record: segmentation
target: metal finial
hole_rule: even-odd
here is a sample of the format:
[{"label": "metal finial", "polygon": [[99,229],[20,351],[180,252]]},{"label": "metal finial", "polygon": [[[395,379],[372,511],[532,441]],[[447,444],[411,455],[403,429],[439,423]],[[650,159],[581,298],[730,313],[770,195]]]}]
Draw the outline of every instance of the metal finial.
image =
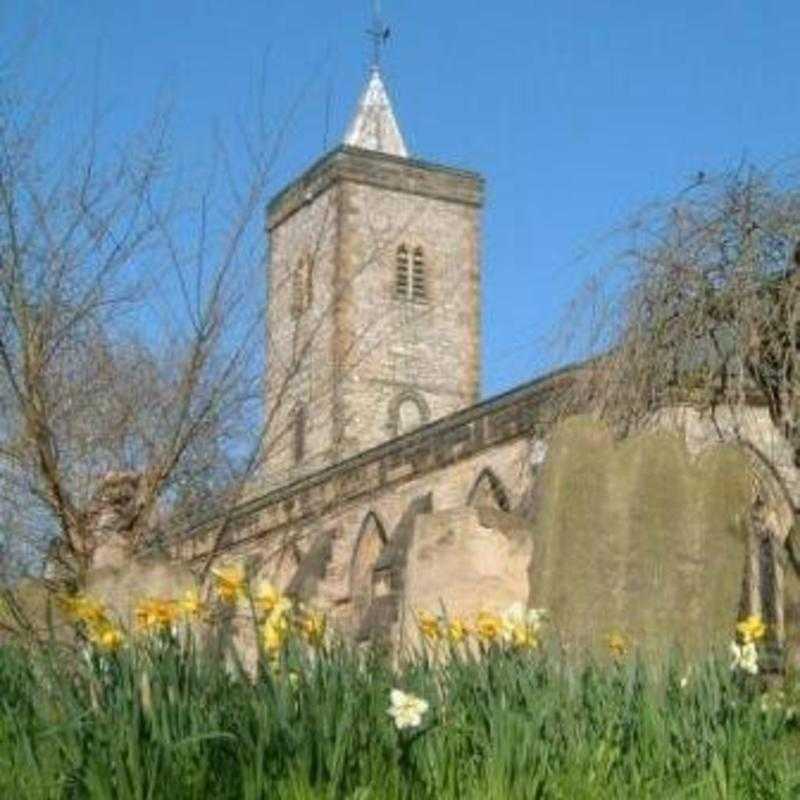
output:
[{"label": "metal finial", "polygon": [[390,37],[390,28],[384,23],[381,13],[380,0],[373,0],[373,23],[371,28],[367,30],[367,35],[373,40],[373,55],[372,66],[376,69],[380,69],[382,49]]}]

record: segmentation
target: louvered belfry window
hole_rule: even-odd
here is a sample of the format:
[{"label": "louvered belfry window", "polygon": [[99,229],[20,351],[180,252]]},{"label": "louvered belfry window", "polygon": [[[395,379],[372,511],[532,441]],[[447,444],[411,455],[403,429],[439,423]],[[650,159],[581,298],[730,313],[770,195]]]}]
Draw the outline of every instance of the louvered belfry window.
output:
[{"label": "louvered belfry window", "polygon": [[396,264],[395,297],[401,300],[417,302],[425,302],[427,298],[425,275],[425,264],[424,253],[422,247],[416,247],[411,254],[407,246],[403,244],[397,249]]},{"label": "louvered belfry window", "polygon": [[409,254],[405,245],[401,245],[397,250],[396,265],[396,273],[395,296],[399,299],[407,299],[409,291]]},{"label": "louvered belfry window", "polygon": [[421,247],[417,247],[414,251],[412,269],[411,292],[411,299],[420,302],[424,302],[426,297],[424,253]]}]

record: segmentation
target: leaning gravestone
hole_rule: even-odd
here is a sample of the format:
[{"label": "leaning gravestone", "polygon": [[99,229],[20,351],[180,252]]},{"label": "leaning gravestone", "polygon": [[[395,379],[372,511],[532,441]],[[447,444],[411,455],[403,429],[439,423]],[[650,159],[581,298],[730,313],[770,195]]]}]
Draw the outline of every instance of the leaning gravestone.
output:
[{"label": "leaning gravestone", "polygon": [[649,652],[676,644],[689,653],[729,639],[739,611],[746,553],[746,529],[751,493],[746,461],[733,447],[716,447],[692,458],[679,435],[661,431],[641,434],[616,443],[606,427],[583,416],[567,420],[554,431],[547,459],[540,476],[540,503],[534,529],[534,547],[530,570],[530,604],[548,608],[564,643],[570,648],[601,648],[612,633],[620,633],[634,646]]}]

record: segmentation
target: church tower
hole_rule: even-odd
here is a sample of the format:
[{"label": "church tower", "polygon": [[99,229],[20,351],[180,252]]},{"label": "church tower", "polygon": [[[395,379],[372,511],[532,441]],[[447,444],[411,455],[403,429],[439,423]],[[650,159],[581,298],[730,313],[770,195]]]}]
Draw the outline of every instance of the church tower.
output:
[{"label": "church tower", "polygon": [[480,380],[480,263],[483,180],[479,174],[421,161],[409,155],[376,60],[343,143],[312,166],[271,201],[266,215],[269,241],[266,386],[267,446],[264,475],[267,486],[279,485],[326,466],[472,404],[478,399]]}]

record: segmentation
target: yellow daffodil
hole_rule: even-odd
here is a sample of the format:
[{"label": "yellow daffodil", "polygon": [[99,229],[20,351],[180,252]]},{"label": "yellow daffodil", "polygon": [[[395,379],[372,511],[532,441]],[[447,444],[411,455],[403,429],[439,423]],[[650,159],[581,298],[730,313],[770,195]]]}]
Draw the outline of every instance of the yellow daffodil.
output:
[{"label": "yellow daffodil", "polygon": [[243,565],[238,563],[212,568],[217,594],[221,602],[232,606],[245,596],[246,588],[246,573]]},{"label": "yellow daffodil", "polygon": [[485,642],[490,643],[497,641],[501,636],[504,628],[503,621],[498,615],[483,611],[477,615],[475,626],[475,632],[477,636]]},{"label": "yellow daffodil", "polygon": [[522,650],[529,649],[535,649],[538,645],[538,640],[536,634],[531,626],[519,623],[512,626],[508,633],[507,640],[512,647]]},{"label": "yellow daffodil", "polygon": [[93,629],[89,637],[91,642],[102,649],[113,652],[119,649],[125,641],[125,636],[121,629],[111,624],[107,624]]},{"label": "yellow daffodil", "polygon": [[470,632],[468,625],[461,618],[455,618],[450,620],[447,631],[447,635],[450,642],[454,644],[459,644],[466,640]]},{"label": "yellow daffodil", "polygon": [[314,647],[319,647],[323,643],[325,635],[327,622],[324,614],[310,609],[305,609],[298,618],[296,624],[301,636],[306,642]]},{"label": "yellow daffodil", "polygon": [[184,616],[190,618],[196,618],[202,616],[205,611],[205,604],[201,599],[199,594],[196,588],[191,588],[186,591],[183,596],[178,602],[179,609]]},{"label": "yellow daffodil", "polygon": [[83,594],[78,594],[61,597],[59,603],[66,614],[74,621],[81,622],[89,626],[98,626],[108,623],[108,617],[105,605],[100,601]]},{"label": "yellow daffodil", "polygon": [[275,656],[283,647],[288,636],[289,627],[289,623],[287,619],[284,615],[270,615],[263,627],[263,645],[266,652],[271,656]]},{"label": "yellow daffodil", "polygon": [[417,613],[417,625],[422,635],[428,640],[434,642],[439,641],[442,637],[443,633],[439,618],[428,612],[419,610]]},{"label": "yellow daffodil", "polygon": [[292,601],[284,595],[269,581],[264,580],[259,583],[256,591],[253,596],[253,601],[255,606],[269,615],[273,614],[284,615],[290,613],[292,609]]},{"label": "yellow daffodil", "polygon": [[181,613],[181,606],[173,600],[157,598],[145,598],[138,602],[134,612],[137,629],[145,631],[160,631],[169,629],[178,619]]},{"label": "yellow daffodil", "polygon": [[764,637],[766,633],[766,627],[761,618],[757,615],[751,615],[737,624],[736,629],[743,643],[747,644],[758,641]]},{"label": "yellow daffodil", "polygon": [[74,621],[79,622],[85,625],[88,639],[95,647],[112,652],[117,650],[125,642],[125,637],[121,628],[110,620],[107,609],[101,601],[82,594],[78,594],[61,598],[59,602],[67,615]]},{"label": "yellow daffodil", "polygon": [[629,648],[628,640],[619,632],[614,632],[607,637],[607,645],[612,655],[616,658],[622,658],[627,652]]}]

